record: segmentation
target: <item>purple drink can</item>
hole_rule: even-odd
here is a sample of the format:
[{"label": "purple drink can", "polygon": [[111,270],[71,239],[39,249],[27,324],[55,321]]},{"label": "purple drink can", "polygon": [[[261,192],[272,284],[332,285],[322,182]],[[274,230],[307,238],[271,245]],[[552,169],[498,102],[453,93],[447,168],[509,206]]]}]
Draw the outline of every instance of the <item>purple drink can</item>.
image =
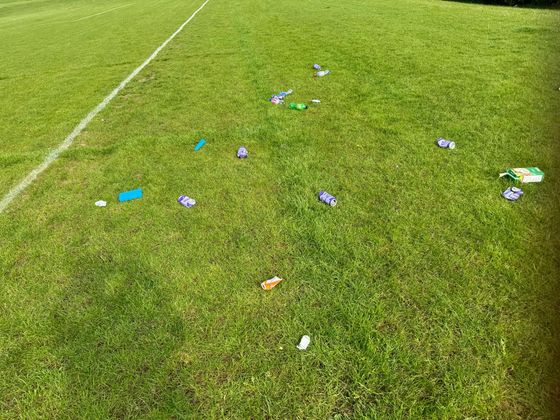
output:
[{"label": "purple drink can", "polygon": [[438,138],[436,144],[441,148],[455,149],[455,142],[442,138]]},{"label": "purple drink can", "polygon": [[313,67],[315,70],[320,70],[321,68],[322,67],[318,64],[314,64]]},{"label": "purple drink can", "polygon": [[318,195],[320,201],[321,201],[333,207],[336,206],[337,202],[336,198],[333,196],[324,191],[320,191]]},{"label": "purple drink can", "polygon": [[196,203],[197,202],[193,199],[186,196],[181,196],[178,198],[178,202],[182,205],[188,208],[193,207]]},{"label": "purple drink can", "polygon": [[510,201],[515,201],[519,199],[523,194],[523,191],[519,188],[515,187],[511,187],[502,193],[503,197]]},{"label": "purple drink can", "polygon": [[240,158],[247,158],[248,156],[248,152],[246,148],[244,147],[240,147],[237,152],[237,157]]}]

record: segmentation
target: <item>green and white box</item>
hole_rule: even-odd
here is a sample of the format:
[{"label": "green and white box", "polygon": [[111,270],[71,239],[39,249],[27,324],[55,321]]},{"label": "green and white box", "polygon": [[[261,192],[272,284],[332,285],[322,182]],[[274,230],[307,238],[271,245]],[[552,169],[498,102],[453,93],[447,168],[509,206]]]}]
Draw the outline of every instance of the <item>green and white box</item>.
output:
[{"label": "green and white box", "polygon": [[528,168],[510,168],[504,173],[500,174],[500,176],[508,176],[517,182],[522,183],[535,183],[542,182],[544,178],[544,172],[536,167],[530,167]]}]

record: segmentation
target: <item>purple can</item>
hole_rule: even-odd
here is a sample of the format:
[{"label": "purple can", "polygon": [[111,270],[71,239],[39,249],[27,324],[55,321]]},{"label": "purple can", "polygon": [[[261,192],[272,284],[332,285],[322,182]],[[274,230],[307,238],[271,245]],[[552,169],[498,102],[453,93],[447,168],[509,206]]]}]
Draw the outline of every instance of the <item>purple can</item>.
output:
[{"label": "purple can", "polygon": [[320,70],[321,68],[322,67],[318,64],[314,64],[313,67],[315,70]]},{"label": "purple can", "polygon": [[336,198],[333,196],[324,191],[320,191],[318,195],[319,200],[333,207],[336,206],[337,202]]},{"label": "purple can", "polygon": [[237,152],[237,157],[241,159],[242,158],[247,158],[248,156],[248,152],[246,148],[244,147],[240,147]]},{"label": "purple can", "polygon": [[183,195],[178,198],[178,202],[182,205],[188,208],[193,207],[196,203],[197,202],[193,199]]},{"label": "purple can", "polygon": [[502,193],[503,197],[510,201],[515,201],[519,199],[523,194],[523,191],[519,188],[515,187],[511,187]]},{"label": "purple can", "polygon": [[442,138],[438,138],[436,144],[441,148],[455,149],[455,142]]}]

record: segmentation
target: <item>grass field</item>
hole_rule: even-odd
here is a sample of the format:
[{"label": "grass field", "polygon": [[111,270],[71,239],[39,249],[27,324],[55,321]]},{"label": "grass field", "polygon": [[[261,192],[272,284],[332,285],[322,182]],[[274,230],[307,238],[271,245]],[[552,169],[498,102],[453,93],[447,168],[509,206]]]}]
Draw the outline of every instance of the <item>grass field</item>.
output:
[{"label": "grass field", "polygon": [[[7,418],[221,418],[556,418],[560,401],[560,250],[559,67],[560,10],[493,7],[438,0],[212,0],[85,130],[68,150],[0,215],[0,416]],[[43,160],[93,108],[200,6],[202,0],[0,0],[0,198]],[[499,196],[509,183],[496,175],[511,166],[538,166],[546,172],[545,183],[527,186],[521,200],[512,204]],[[321,104],[301,113],[266,102],[274,92],[294,88],[293,101],[321,98]],[[143,187],[144,199],[118,205],[117,193]],[[323,188],[339,198],[333,209],[318,202],[315,193]],[[286,280],[270,292],[262,291],[259,282],[276,274]],[[455,151],[439,149],[433,143],[439,135],[456,140]],[[333,74],[313,81],[311,64],[323,63]],[[196,198],[198,206],[187,210],[175,202],[181,193]],[[303,333],[311,336],[310,348],[302,353],[294,347]],[[234,153],[240,144],[249,148],[249,160],[237,160]],[[192,149],[201,136],[208,144],[196,154]],[[110,203],[103,210],[93,205],[100,198]]]}]

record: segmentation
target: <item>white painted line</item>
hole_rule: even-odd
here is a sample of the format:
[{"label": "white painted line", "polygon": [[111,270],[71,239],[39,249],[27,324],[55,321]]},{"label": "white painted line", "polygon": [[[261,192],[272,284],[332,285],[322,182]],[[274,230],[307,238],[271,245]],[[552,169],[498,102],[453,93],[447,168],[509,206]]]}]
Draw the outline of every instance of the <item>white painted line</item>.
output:
[{"label": "white painted line", "polygon": [[83,17],[76,20],[70,21],[71,23],[81,21],[87,19],[104,14],[118,9],[132,5],[134,3],[129,3],[131,4],[127,4],[116,7],[94,14]]},{"label": "white painted line", "polygon": [[121,90],[143,69],[159,54],[176,35],[180,33],[183,29],[210,0],[206,0],[171,36],[167,39],[138,67],[126,78],[100,103],[92,110],[89,113],[59,145],[49,153],[41,164],[34,169],[4,196],[0,202],[0,213],[2,213],[18,195],[19,195],[44,171],[66,150],[70,147],[74,140],[92,120],[98,113],[102,111]]}]

